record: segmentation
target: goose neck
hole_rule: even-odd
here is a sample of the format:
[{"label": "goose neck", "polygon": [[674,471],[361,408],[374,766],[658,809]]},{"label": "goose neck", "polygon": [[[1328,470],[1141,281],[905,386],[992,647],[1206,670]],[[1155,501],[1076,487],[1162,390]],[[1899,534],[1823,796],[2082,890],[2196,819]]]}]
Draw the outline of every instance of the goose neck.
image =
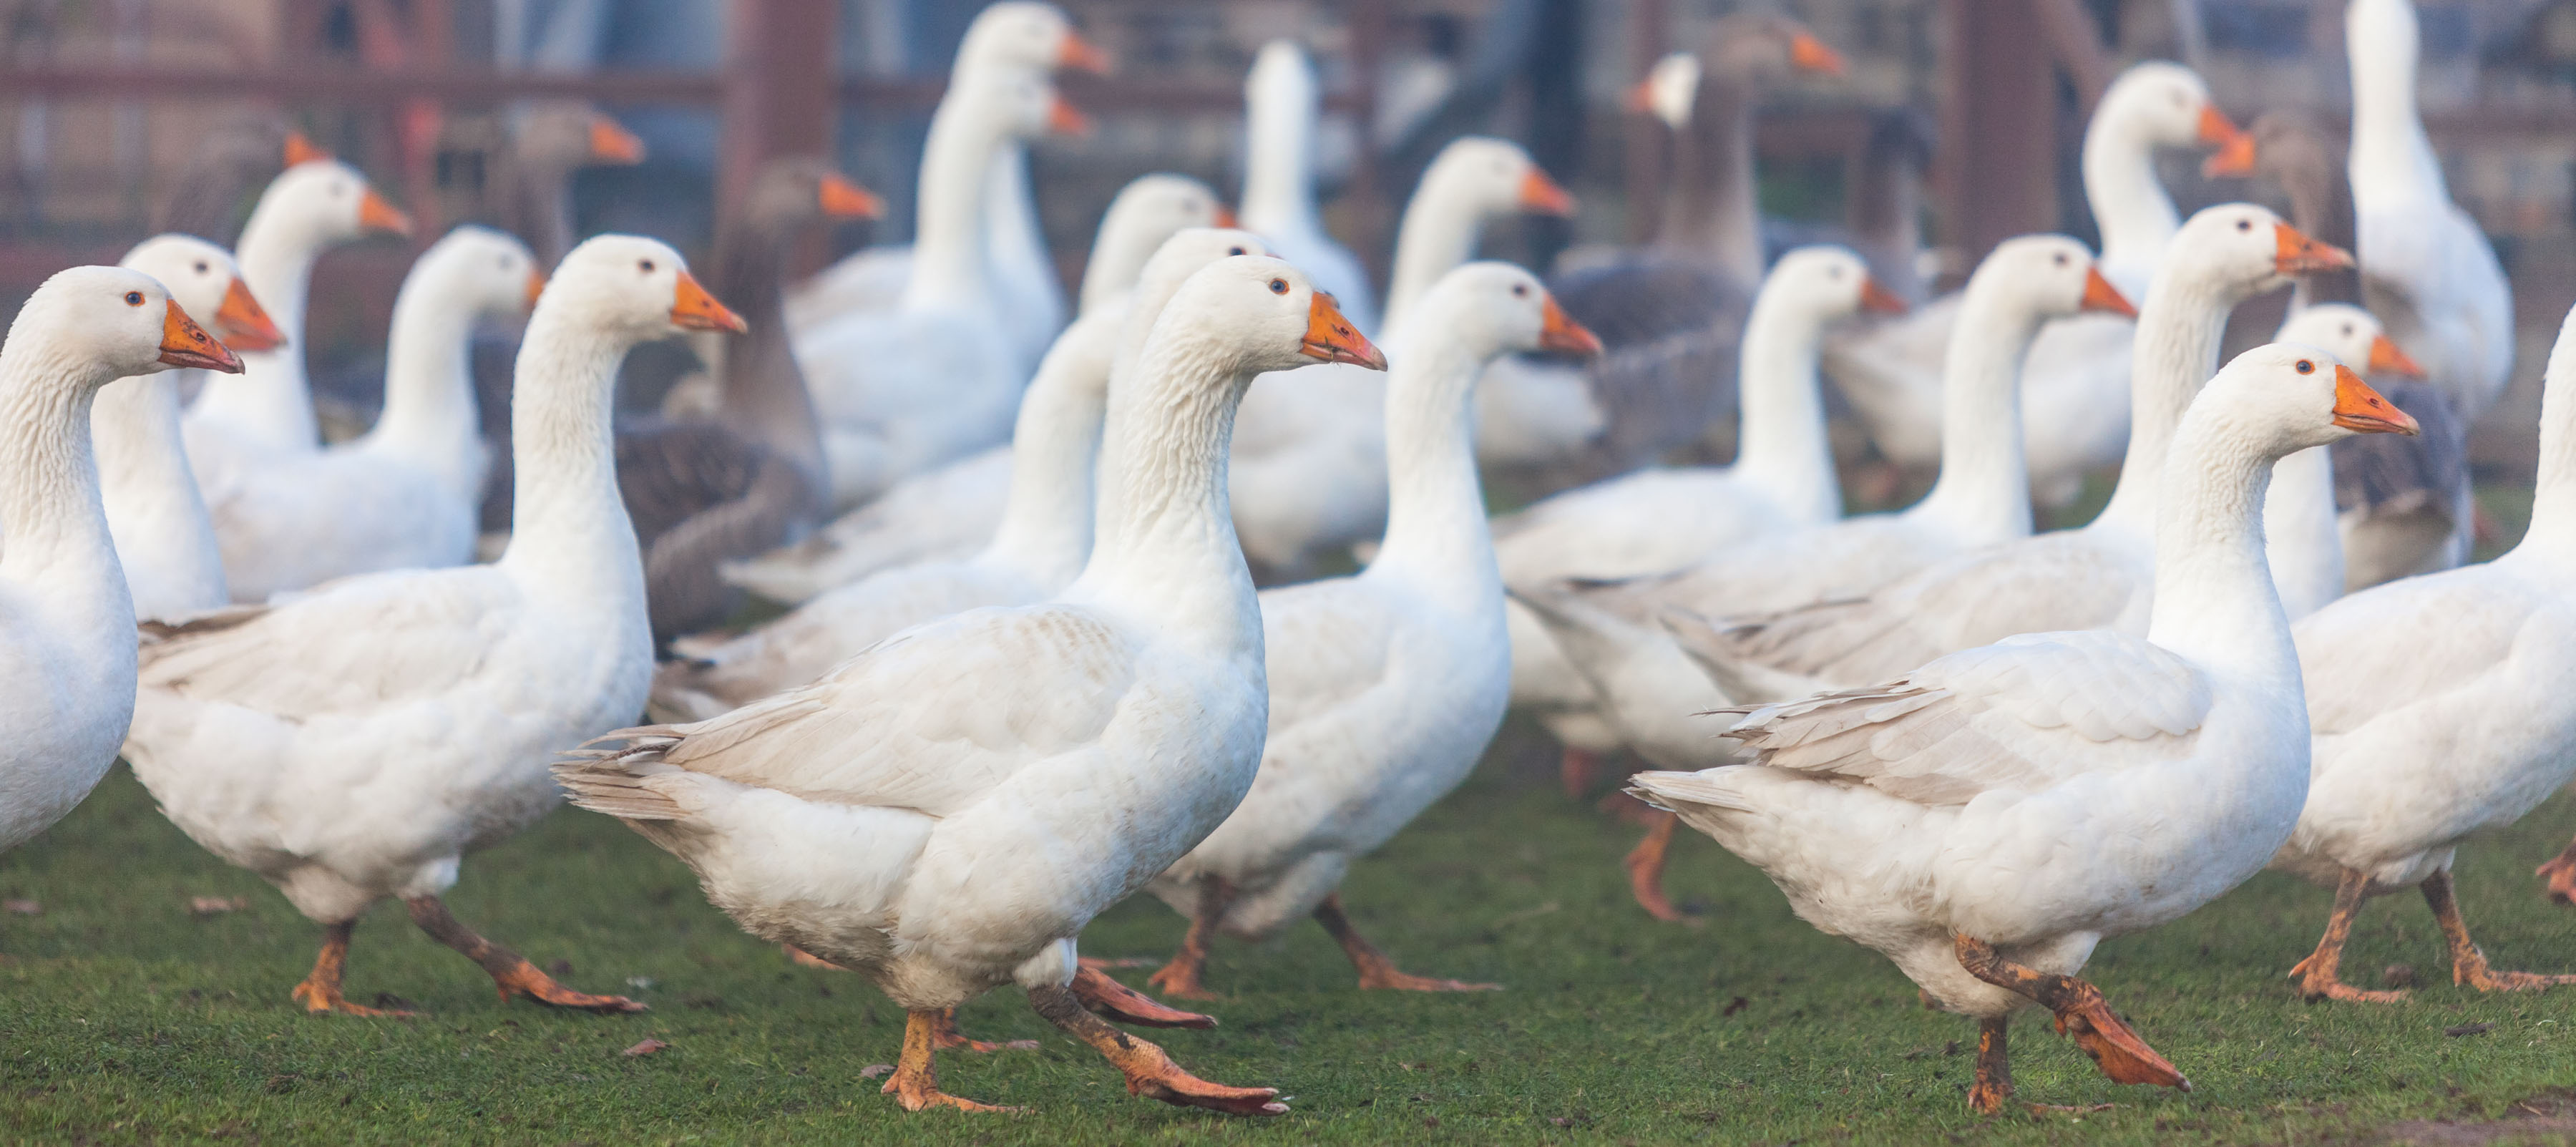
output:
[{"label": "goose neck", "polygon": [[0,580],[41,601],[43,615],[87,633],[113,632],[126,650],[132,651],[133,605],[107,524],[93,446],[92,401],[96,390],[111,380],[102,367],[60,352],[39,335],[30,336],[23,312],[15,334],[0,350],[0,466],[7,470],[0,487]]},{"label": "goose neck", "polygon": [[2043,322],[2040,316],[1972,283],[1944,358],[1940,473],[1935,485],[1913,512],[1935,519],[1968,545],[1982,545],[2027,536],[2032,528],[2020,382],[2023,361]]},{"label": "goose neck", "polygon": [[1408,204],[1399,226],[1397,252],[1382,317],[1382,330],[1399,330],[1405,314],[1437,280],[1472,258],[1483,222],[1475,208],[1474,191],[1465,180],[1433,168]]},{"label": "goose neck", "polygon": [[1076,320],[1048,354],[1024,396],[1012,439],[1011,476],[1002,519],[985,554],[1023,570],[1048,587],[1061,586],[1078,575],[1091,553],[1096,469],[1103,429],[1110,350],[1120,326],[1120,315],[1096,312]]},{"label": "goose neck", "polygon": [[1775,292],[1757,298],[1746,326],[1739,375],[1740,447],[1733,471],[1757,483],[1806,521],[1828,521],[1840,515],[1841,498],[1831,456],[1818,380],[1823,319],[1804,303]]},{"label": "goose neck", "polygon": [[[450,473],[477,450],[480,428],[470,364],[470,342],[478,307],[432,268],[423,268],[431,273],[415,275],[398,290],[389,331],[383,412],[366,439],[369,447],[430,467],[461,486],[469,477]],[[479,473],[470,480],[479,486]]]},{"label": "goose neck", "polygon": [[2100,231],[2103,263],[2121,268],[2154,266],[2180,227],[2178,212],[2154,169],[2155,143],[2137,122],[2114,111],[2097,115],[2085,136],[2080,159],[2085,194]]},{"label": "goose neck", "polygon": [[513,536],[499,564],[520,575],[520,583],[560,589],[578,600],[631,611],[640,622],[643,594],[640,550],[618,486],[610,415],[615,373],[632,339],[588,328],[566,308],[550,308],[541,300],[518,356],[513,390],[512,439],[514,471]]},{"label": "goose neck", "polygon": [[796,466],[814,492],[829,489],[820,426],[806,381],[794,354],[791,334],[785,315],[783,282],[796,232],[794,227],[773,224],[741,226],[721,247],[715,277],[717,296],[731,304],[746,322],[747,334],[711,336],[722,341],[720,423],[747,440],[761,445]]},{"label": "goose neck", "polygon": [[2526,551],[2576,565],[2576,333],[2576,316],[2572,316],[2567,328],[2563,329],[2545,367],[2535,492],[2529,527],[2516,552]]},{"label": "goose neck", "polygon": [[259,300],[287,341],[279,349],[239,354],[245,370],[239,375],[210,374],[193,410],[259,435],[267,446],[283,450],[317,449],[320,436],[304,372],[311,269],[327,243],[294,202],[268,196],[260,202],[244,229],[237,255],[243,285]]},{"label": "goose neck", "polygon": [[1028,148],[1023,140],[1006,137],[998,143],[987,172],[983,200],[987,254],[994,268],[1040,276],[1040,283],[1052,283],[1053,275],[1037,207],[1030,188]]},{"label": "goose neck", "polygon": [[2353,186],[2391,199],[2422,196],[2447,197],[2442,172],[2420,118],[2416,92],[2419,46],[2413,13],[2388,5],[2356,5],[2347,29],[2347,50],[2352,79],[2352,119],[2349,163]]},{"label": "goose neck", "polygon": [[2216,373],[2225,323],[2231,308],[2249,291],[2231,290],[2171,266],[2154,278],[2141,309],[2132,351],[2130,436],[2117,485],[2097,524],[2151,537],[2156,526],[2161,477],[2175,433],[2203,382]]},{"label": "goose neck", "polygon": [[925,146],[916,205],[917,222],[911,274],[903,298],[906,308],[970,308],[980,305],[987,296],[986,251],[983,239],[984,204],[988,173],[1008,133],[987,102],[960,92],[943,101],[934,115]]},{"label": "goose neck", "polygon": [[2272,477],[2273,463],[2229,418],[2194,419],[2174,437],[2177,465],[2167,469],[2156,527],[2154,597],[2147,640],[2192,662],[2255,680],[2297,682],[2297,662],[2286,617],[2267,563],[2262,509]]},{"label": "goose neck", "polygon": [[1364,576],[1399,573],[1442,589],[1436,600],[1469,611],[1500,610],[1502,593],[1473,446],[1473,389],[1488,360],[1448,333],[1455,325],[1439,315],[1427,314],[1393,341],[1386,391],[1386,445],[1389,480],[1389,513],[1380,553]]},{"label": "goose neck", "polygon": [[1310,84],[1298,85],[1295,90],[1276,82],[1253,87],[1248,93],[1245,171],[1239,207],[1242,226],[1259,234],[1306,233],[1318,230],[1312,168],[1317,97]]},{"label": "goose neck", "polygon": [[1712,261],[1747,291],[1762,280],[1766,264],[1760,229],[1753,146],[1754,91],[1742,84],[1712,80],[1686,129],[1676,133],[1674,163],[1677,182],[1670,206],[1671,247]]},{"label": "goose neck", "polygon": [[2313,447],[2291,454],[2273,465],[2270,490],[2262,506],[2267,558],[2286,615],[2295,620],[2340,597],[2346,579],[2330,452],[2326,447]]}]

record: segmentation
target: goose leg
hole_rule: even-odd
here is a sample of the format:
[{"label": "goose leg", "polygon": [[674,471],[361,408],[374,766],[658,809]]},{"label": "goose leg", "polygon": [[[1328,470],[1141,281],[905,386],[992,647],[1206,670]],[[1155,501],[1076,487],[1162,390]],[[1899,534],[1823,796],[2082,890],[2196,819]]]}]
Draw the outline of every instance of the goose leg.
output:
[{"label": "goose leg", "polygon": [[1564,748],[1560,762],[1560,782],[1568,798],[1580,800],[1591,790],[1603,763],[1601,754],[1568,746]]},{"label": "goose leg", "polygon": [[1123,985],[1098,968],[1086,964],[1079,967],[1070,988],[1088,1010],[1118,1022],[1142,1026],[1203,1029],[1216,1027],[1217,1022],[1213,1017],[1170,1008]]},{"label": "goose leg", "polygon": [[623,997],[592,995],[563,987],[519,955],[478,935],[456,920],[438,896],[404,897],[412,921],[423,931],[479,964],[492,978],[504,1001],[515,993],[549,1005],[602,1012],[642,1012],[646,1005]]},{"label": "goose leg", "polygon": [[1391,959],[1358,933],[1345,914],[1337,892],[1327,896],[1312,914],[1341,946],[1359,974],[1359,986],[1364,989],[1461,992],[1502,990],[1502,984],[1475,983],[1413,975],[1399,970]]},{"label": "goose leg", "polygon": [[1622,861],[1629,878],[1632,894],[1637,903],[1656,919],[1668,922],[1682,922],[1688,917],[1672,905],[1663,888],[1662,881],[1668,851],[1678,824],[1677,814],[1657,809],[1651,827],[1637,845]]},{"label": "goose leg", "polygon": [[1217,876],[1202,876],[1199,901],[1180,948],[1168,963],[1148,977],[1148,983],[1169,997],[1197,1000],[1212,1000],[1221,998],[1203,986],[1201,974],[1225,908],[1231,898],[1231,889]]},{"label": "goose leg", "polygon": [[2576,983],[2576,975],[2492,970],[2480,949],[2472,941],[2456,903],[2451,872],[2444,870],[2423,881],[2421,891],[2442,929],[2450,946],[2455,982],[2481,991],[2545,989],[2557,985]]},{"label": "goose leg", "polygon": [[2015,1090],[2009,1061],[2008,1040],[2008,1016],[1980,1019],[1974,1082],[1968,1096],[1969,1107],[1975,1113],[1988,1116],[2001,1114],[2012,1099]]},{"label": "goose leg", "polygon": [[329,1012],[364,1017],[411,1017],[415,1012],[370,1008],[350,1003],[342,996],[342,981],[347,954],[356,921],[351,919],[326,926],[324,942],[312,971],[291,992],[292,998],[304,1003],[309,1013],[317,1014]]},{"label": "goose leg", "polygon": [[909,1010],[902,1051],[896,1068],[881,1089],[883,1093],[895,1095],[906,1111],[919,1111],[934,1107],[945,1107],[974,1112],[1006,1112],[1020,1109],[985,1104],[947,1094],[938,1089],[934,1062],[941,1017],[953,1017],[953,1009]]},{"label": "goose leg", "polygon": [[1124,1073],[1129,1092],[1175,1105],[1201,1107],[1241,1115],[1286,1115],[1288,1106],[1276,1101],[1276,1088],[1238,1088],[1207,1082],[1180,1068],[1159,1046],[1114,1028],[1086,1008],[1077,993],[1062,986],[1029,989],[1031,1004],[1041,1017],[1100,1052]]},{"label": "goose leg", "polygon": [[1957,933],[1953,944],[1961,966],[1979,979],[2027,997],[2052,1010],[2059,1031],[2069,1035],[2107,1077],[2123,1084],[2153,1084],[2191,1091],[2189,1081],[2112,1012],[2097,987],[2079,979],[2041,972],[2005,959],[1987,943]]},{"label": "goose leg", "polygon": [[2367,896],[2369,876],[2356,870],[2345,869],[2339,878],[2334,906],[2327,927],[2315,951],[2291,970],[2288,977],[2297,982],[2303,997],[2311,1001],[2329,998],[2354,1002],[2396,1002],[2407,998],[2404,991],[2370,991],[2343,983],[2339,978],[2340,957],[2358,911]]},{"label": "goose leg", "polygon": [[2559,904],[2576,906],[2576,840],[2571,840],[2570,844],[2556,856],[2536,869],[2534,874],[2544,879],[2547,893],[2550,899]]},{"label": "goose leg", "polygon": [[990,1042],[970,1039],[962,1035],[956,1023],[956,1009],[950,1008],[931,1012],[931,1036],[935,1050],[964,1050],[979,1053],[990,1053],[1005,1050],[1034,1050],[1040,1046],[1037,1040],[1019,1040],[1003,1042]]}]

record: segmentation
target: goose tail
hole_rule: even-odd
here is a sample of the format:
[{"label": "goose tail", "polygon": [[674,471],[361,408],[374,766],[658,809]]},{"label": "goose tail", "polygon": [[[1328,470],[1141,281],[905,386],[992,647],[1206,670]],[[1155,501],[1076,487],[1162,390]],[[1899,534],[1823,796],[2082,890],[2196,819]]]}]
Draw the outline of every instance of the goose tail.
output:
[{"label": "goose tail", "polygon": [[663,754],[683,739],[679,726],[657,725],[622,729],[587,741],[580,747],[562,752],[550,770],[575,806],[630,821],[669,821],[686,818],[691,811],[653,781],[658,777],[683,771],[663,761]]}]

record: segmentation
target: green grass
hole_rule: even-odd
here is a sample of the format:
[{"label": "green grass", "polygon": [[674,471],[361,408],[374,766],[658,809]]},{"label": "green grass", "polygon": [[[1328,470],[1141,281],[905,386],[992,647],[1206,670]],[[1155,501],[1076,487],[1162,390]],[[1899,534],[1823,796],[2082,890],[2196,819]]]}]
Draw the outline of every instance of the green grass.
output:
[{"label": "green grass", "polygon": [[[2090,972],[2143,1034],[2199,1084],[2192,1095],[2111,1085],[2035,1014],[2015,1024],[2023,1098],[2121,1106],[2085,1119],[1972,1119],[1962,1108],[1971,1025],[1918,1007],[1911,986],[1875,955],[1804,926],[1760,875],[1696,836],[1677,844],[1671,886],[1711,922],[1699,928],[1654,924],[1629,903],[1616,862],[1633,832],[1544,784],[1540,748],[1517,726],[1478,778],[1355,874],[1347,891],[1356,920],[1414,971],[1508,983],[1506,992],[1457,998],[1360,994],[1321,930],[1302,926],[1271,946],[1222,945],[1210,973],[1224,1027],[1153,1036],[1206,1078],[1283,1087],[1295,1114],[1256,1125],[1130,1098],[1114,1071],[999,992],[966,1009],[973,1034],[1045,1040],[1042,1051],[942,1056],[943,1081],[961,1095],[1035,1108],[1022,1116],[905,1115],[860,1071],[895,1056],[902,1016],[855,976],[795,968],[707,906],[687,870],[609,820],[567,809],[508,846],[471,859],[451,900],[461,917],[544,964],[569,959],[574,987],[621,991],[639,977],[650,1014],[599,1018],[498,1001],[478,971],[382,908],[360,929],[348,977],[353,1000],[391,992],[430,1012],[413,1022],[305,1017],[286,994],[309,964],[317,934],[270,889],[186,843],[122,770],[52,833],[0,859],[0,895],[41,901],[41,915],[0,917],[0,1138],[13,1142],[406,1142],[1279,1143],[2072,1142],[2367,1141],[2398,1119],[2491,1117],[2576,1080],[2576,992],[2486,998],[2449,986],[2436,932],[2413,896],[2373,902],[2346,965],[2365,983],[2387,962],[2413,963],[2433,986],[2399,1007],[2311,1006],[2296,1001],[2281,975],[2314,942],[2326,893],[2269,875],[2175,926],[2104,944]],[[2562,800],[2461,856],[2462,902],[2499,967],[2576,966],[2576,913],[2545,904],[2528,872],[2576,827],[2576,806]],[[1102,918],[1085,939],[1092,955],[1160,955],[1179,937],[1180,921],[1158,904],[1138,901]],[[195,917],[191,896],[247,896],[247,910]],[[672,1046],[645,1059],[617,1054],[649,1036]]]}]

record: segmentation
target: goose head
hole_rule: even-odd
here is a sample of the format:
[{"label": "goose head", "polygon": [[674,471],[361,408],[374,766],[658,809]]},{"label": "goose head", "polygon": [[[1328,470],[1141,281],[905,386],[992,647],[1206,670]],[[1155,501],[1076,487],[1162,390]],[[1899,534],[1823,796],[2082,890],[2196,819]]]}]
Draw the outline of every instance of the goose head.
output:
[{"label": "goose head", "polygon": [[743,207],[746,221],[763,234],[782,237],[792,235],[811,225],[832,221],[882,218],[885,210],[884,201],[821,159],[810,157],[781,157],[764,164],[748,190]]},{"label": "goose head", "polygon": [[1820,323],[1866,311],[1884,314],[1899,314],[1907,311],[1906,303],[1872,279],[1861,256],[1839,246],[1820,245],[1795,249],[1782,256],[1762,282],[1756,307],[1768,300],[1775,307],[1783,303],[1812,316]]},{"label": "goose head", "polygon": [[1239,387],[1256,374],[1289,370],[1326,362],[1347,363],[1378,371],[1386,368],[1385,356],[1341,314],[1329,294],[1315,290],[1309,278],[1285,261],[1263,255],[1226,256],[1198,270],[1185,279],[1154,323],[1157,334],[1185,330],[1206,342],[1217,359],[1234,373]]},{"label": "goose head", "polygon": [[356,170],[336,160],[325,158],[300,163],[282,173],[263,194],[253,217],[274,216],[281,219],[303,243],[316,249],[376,233],[408,237],[414,228],[410,217],[379,195]]},{"label": "goose head", "polygon": [[118,265],[147,274],[162,283],[182,310],[192,316],[209,316],[211,321],[205,324],[228,348],[237,351],[277,350],[287,339],[245,286],[232,254],[217,245],[189,235],[167,234],[147,239],[129,251]]},{"label": "goose head", "polygon": [[684,260],[669,245],[639,236],[610,234],[587,239],[566,256],[536,303],[536,321],[555,315],[633,343],[691,331],[745,332],[744,321],[712,296],[688,271]]},{"label": "goose head", "polygon": [[2412,86],[2414,70],[2420,54],[2420,34],[2417,15],[2410,0],[2351,0],[2346,9],[2345,28],[2348,54],[2357,83]]},{"label": "goose head", "polygon": [[1031,140],[1050,133],[1077,137],[1089,135],[1093,122],[1069,103],[1043,77],[1009,70],[976,73],[958,80],[952,90],[959,99],[958,111],[978,121],[989,122],[1010,139]]},{"label": "goose head", "polygon": [[1222,259],[1238,256],[1267,257],[1271,254],[1265,243],[1251,232],[1230,228],[1193,227],[1181,229],[1162,242],[1144,264],[1138,278],[1136,297],[1143,300],[1166,301],[1179,285],[1205,266]]},{"label": "goose head", "polygon": [[1533,273],[1517,265],[1496,261],[1469,262],[1445,274],[1420,301],[1419,320],[1408,324],[1408,331],[1429,331],[1458,343],[1475,359],[1482,362],[1507,353],[1547,352],[1587,358],[1601,351],[1599,338],[1565,313]]},{"label": "goose head", "polygon": [[1802,23],[1787,16],[1766,12],[1737,12],[1712,23],[1700,59],[1708,78],[1718,81],[1715,86],[1739,89],[1769,87],[1798,74],[1838,77],[1846,72],[1845,61]]},{"label": "goose head", "polygon": [[2236,203],[2213,206],[2194,214],[2178,231],[2157,280],[2172,278],[2223,284],[2229,296],[2239,299],[2285,285],[2291,277],[2354,266],[2350,253],[2307,236],[2269,210],[2253,204]]},{"label": "goose head", "polygon": [[1472,218],[1521,212],[1561,216],[1573,215],[1576,205],[1572,195],[1550,177],[1519,145],[1496,137],[1466,136],[1450,142],[1425,171],[1416,196]]},{"label": "goose head", "polygon": [[2322,188],[2328,179],[2341,178],[2345,163],[2342,146],[2318,116],[2302,109],[2275,109],[2258,116],[2246,130],[2247,145],[2214,154],[2203,163],[2203,175],[2213,178],[2255,178],[2277,183],[2297,202],[2304,188]]},{"label": "goose head", "polygon": [[67,269],[49,278],[28,299],[9,329],[9,350],[17,350],[19,339],[36,338],[43,359],[76,367],[65,376],[91,390],[117,378],[151,374],[173,368],[202,368],[238,375],[243,367],[233,352],[199,326],[171,296],[167,287],[147,274],[129,268],[89,266]]},{"label": "goose head", "polygon": [[2280,330],[2277,341],[2310,345],[2324,350],[2346,364],[2361,363],[2365,377],[2397,377],[2416,381],[2425,377],[2425,370],[2385,335],[2383,324],[2367,310],[2348,304],[2330,303],[2312,305],[2293,314]]},{"label": "goose head", "polygon": [[2251,164],[2255,142],[2219,109],[2201,76],[2182,65],[2153,60],[2131,67],[2112,83],[2101,98],[2087,132],[2100,131],[2140,147],[2197,147],[2215,150],[2211,164],[2223,170]]},{"label": "goose head", "polygon": [[1207,184],[1188,176],[1156,172],[1136,178],[1123,187],[1106,210],[1100,230],[1104,235],[1116,229],[1133,229],[1135,233],[1168,236],[1185,228],[1232,228],[1239,224],[1233,213]]},{"label": "goose head", "polygon": [[1653,115],[1672,130],[1679,131],[1688,126],[1701,83],[1703,67],[1697,54],[1679,50],[1660,57],[1647,73],[1626,95],[1626,107],[1633,112]]},{"label": "goose head", "polygon": [[1310,117],[1319,101],[1319,85],[1312,63],[1302,46],[1294,39],[1280,38],[1265,42],[1257,52],[1245,80],[1246,105],[1252,109],[1274,107]]},{"label": "goose head", "polygon": [[1040,74],[1066,69],[1107,74],[1112,66],[1106,54],[1077,33],[1066,14],[1054,4],[1027,0],[1008,0],[985,7],[971,24],[958,50],[958,70],[997,68]]},{"label": "goose head", "polygon": [[546,279],[530,249],[513,235],[478,225],[459,225],[422,253],[404,284],[407,294],[415,282],[465,311],[483,317],[512,318],[525,314],[542,292]]},{"label": "goose head", "polygon": [[2091,252],[2079,241],[2059,234],[2019,236],[1998,245],[1972,275],[1967,291],[1981,297],[1992,291],[2008,297],[2013,311],[2045,319],[2095,312],[2136,318],[2136,308],[2101,273]]},{"label": "goose head", "polygon": [[580,102],[557,101],[540,104],[520,115],[512,126],[510,145],[514,157],[541,170],[568,172],[586,166],[626,166],[640,163],[647,157],[643,141],[599,109]]},{"label": "goose head", "polygon": [[2355,371],[2324,349],[2300,343],[2276,342],[2248,350],[2227,364],[2205,387],[2195,407],[2206,404],[2248,436],[2265,456],[2275,458],[2360,433],[2418,434],[2418,422],[2369,386]]}]

